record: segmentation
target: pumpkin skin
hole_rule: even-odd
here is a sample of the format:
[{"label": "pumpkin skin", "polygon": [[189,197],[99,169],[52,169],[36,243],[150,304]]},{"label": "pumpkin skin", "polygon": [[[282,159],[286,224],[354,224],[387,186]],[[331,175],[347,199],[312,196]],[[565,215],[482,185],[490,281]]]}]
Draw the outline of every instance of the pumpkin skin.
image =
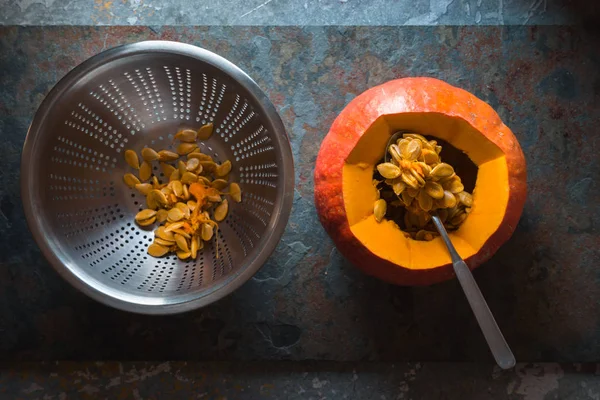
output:
[{"label": "pumpkin skin", "polygon": [[439,237],[430,242],[418,242],[404,237],[397,226],[390,222],[379,225],[373,222],[372,207],[375,196],[371,180],[373,166],[383,155],[387,139],[398,129],[409,129],[417,133],[439,137],[466,153],[479,168],[474,193],[473,210],[463,225],[450,237],[471,270],[489,259],[512,234],[520,218],[526,197],[526,165],[523,153],[514,135],[490,106],[470,93],[433,78],[404,78],[388,82],[364,92],[349,103],[336,119],[321,145],[315,167],[315,204],[321,223],[341,253],[364,272],[391,283],[401,285],[429,285],[452,278],[454,274],[449,254]]}]

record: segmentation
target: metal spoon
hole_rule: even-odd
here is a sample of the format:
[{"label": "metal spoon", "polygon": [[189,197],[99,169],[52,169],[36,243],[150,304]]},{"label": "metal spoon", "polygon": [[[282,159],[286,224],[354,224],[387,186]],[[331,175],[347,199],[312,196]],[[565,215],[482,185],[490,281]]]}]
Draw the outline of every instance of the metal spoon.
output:
[{"label": "metal spoon", "polygon": [[464,261],[457,252],[451,241],[441,220],[437,214],[433,214],[432,219],[436,227],[447,247],[450,254],[454,270],[456,275],[482,331],[490,349],[498,365],[503,369],[508,369],[514,367],[516,362],[515,358],[511,350],[497,324],[470,270]]},{"label": "metal spoon", "polygon": [[[491,351],[498,365],[503,369],[509,369],[515,366],[516,362],[515,358],[496,322],[470,270],[453,245],[443,224],[437,213],[433,213],[432,219],[446,246],[450,254],[455,273],[476,318]],[[385,161],[389,163],[389,154],[387,150],[390,144],[395,143],[400,136],[408,131],[398,131],[389,140],[386,149]]]}]

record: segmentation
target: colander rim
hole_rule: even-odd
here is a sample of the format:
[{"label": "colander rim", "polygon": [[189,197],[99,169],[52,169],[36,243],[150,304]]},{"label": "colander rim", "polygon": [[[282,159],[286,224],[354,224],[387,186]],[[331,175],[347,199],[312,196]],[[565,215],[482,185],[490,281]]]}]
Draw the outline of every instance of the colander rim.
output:
[{"label": "colander rim", "polygon": [[[240,68],[223,57],[205,49],[193,45],[171,41],[142,41],[112,48],[92,56],[75,67],[56,83],[39,106],[28,129],[23,148],[21,160],[21,196],[27,224],[35,240],[45,257],[59,274],[75,288],[92,298],[104,304],[121,310],[143,314],[158,315],[176,314],[193,310],[210,304],[230,294],[251,278],[264,264],[275,249],[283,234],[290,216],[293,202],[294,184],[294,167],[291,146],[283,123],[273,104],[256,82]],[[264,245],[250,262],[209,291],[192,293],[178,296],[171,296],[178,301],[153,304],[145,304],[134,300],[149,300],[148,297],[120,293],[106,285],[100,284],[101,290],[89,284],[83,277],[88,275],[82,270],[78,275],[77,266],[70,268],[58,257],[45,224],[36,211],[36,200],[32,190],[34,170],[29,162],[36,142],[43,132],[43,127],[49,113],[64,94],[75,83],[79,82],[89,73],[115,60],[153,52],[160,54],[176,54],[189,57],[218,68],[239,84],[252,96],[272,126],[273,136],[280,150],[281,171],[283,185],[279,208],[274,210],[273,228],[265,231],[266,240],[262,241]]]}]

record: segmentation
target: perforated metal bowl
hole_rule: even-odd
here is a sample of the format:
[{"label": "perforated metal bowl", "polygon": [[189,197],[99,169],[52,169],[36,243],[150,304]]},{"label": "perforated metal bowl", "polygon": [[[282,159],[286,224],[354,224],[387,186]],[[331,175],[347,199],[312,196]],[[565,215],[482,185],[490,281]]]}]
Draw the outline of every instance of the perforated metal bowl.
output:
[{"label": "perforated metal bowl", "polygon": [[[73,70],[55,86],[37,111],[25,141],[21,166],[22,197],[28,224],[43,253],[59,273],[78,289],[103,303],[124,310],[152,314],[165,314],[186,311],[208,304],[230,293],[251,277],[272,253],[284,230],[292,206],[294,173],[291,149],[282,122],[272,104],[251,78],[233,64],[210,52],[190,45],[172,42],[149,41],[111,49],[91,58]],[[220,162],[230,159],[234,166],[230,178],[241,184],[243,203],[232,204],[227,218],[219,227],[219,258],[212,245],[205,246],[196,261],[182,262],[173,255],[159,259],[150,257],[145,250],[153,239],[152,229],[145,230],[133,224],[133,217],[142,207],[145,199],[122,183],[123,174],[131,171],[122,157],[125,149],[140,151],[142,147],[169,148],[174,133],[185,127],[195,128],[212,121],[216,129],[211,138],[199,147]]]}]

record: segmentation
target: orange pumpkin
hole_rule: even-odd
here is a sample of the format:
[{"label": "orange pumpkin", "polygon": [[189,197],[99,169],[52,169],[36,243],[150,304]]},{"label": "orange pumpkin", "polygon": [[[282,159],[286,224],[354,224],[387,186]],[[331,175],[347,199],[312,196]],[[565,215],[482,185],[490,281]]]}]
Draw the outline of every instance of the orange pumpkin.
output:
[{"label": "orange pumpkin", "polygon": [[467,154],[477,167],[477,176],[473,196],[473,207],[468,217],[458,230],[450,233],[451,239],[460,254],[472,269],[489,259],[512,234],[521,215],[526,196],[526,163],[517,139],[490,106],[473,95],[439,80],[430,78],[406,78],[388,82],[367,91],[356,98],[339,114],[322,143],[317,159],[315,173],[315,204],[322,224],[344,256],[367,273],[389,282],[401,285],[428,285],[448,279],[454,276],[448,252],[439,236],[432,241],[416,241],[406,237],[392,221],[375,222],[373,205],[378,193],[372,184],[374,166],[383,158],[387,140],[397,130],[407,130],[441,139]]}]

